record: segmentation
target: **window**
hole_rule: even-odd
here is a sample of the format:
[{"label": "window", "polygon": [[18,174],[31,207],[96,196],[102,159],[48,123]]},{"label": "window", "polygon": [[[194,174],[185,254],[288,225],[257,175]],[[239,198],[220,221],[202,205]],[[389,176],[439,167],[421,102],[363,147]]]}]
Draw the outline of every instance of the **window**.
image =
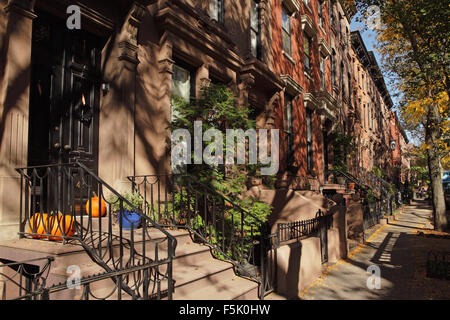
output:
[{"label": "window", "polygon": [[282,38],[283,50],[290,56],[292,55],[291,48],[291,28],[290,17],[287,13],[287,11],[283,6],[282,15]]},{"label": "window", "polygon": [[293,127],[292,106],[292,99],[289,95],[285,95],[285,131],[287,138],[287,151],[288,159],[291,159],[293,155],[292,156],[293,150]]},{"label": "window", "polygon": [[331,57],[331,71],[332,85],[335,86],[336,86],[336,54],[334,50],[334,48]]},{"label": "window", "polygon": [[352,82],[351,75],[349,72],[347,76],[348,84],[348,96],[349,104],[352,105]]},{"label": "window", "polygon": [[325,79],[324,64],[324,60],[321,56],[320,61],[320,73],[321,89],[324,90],[325,90]]},{"label": "window", "polygon": [[366,104],[364,104],[363,107],[363,122],[365,130],[367,128],[366,115]]},{"label": "window", "polygon": [[224,23],[224,0],[210,0],[210,17],[211,19],[216,21],[221,24]]},{"label": "window", "polygon": [[342,37],[341,23],[342,17],[340,13],[339,14],[338,18],[339,16],[339,18],[337,22],[337,31],[340,35]]},{"label": "window", "polygon": [[340,84],[342,97],[344,97],[344,65],[341,61],[340,74]]},{"label": "window", "polygon": [[324,0],[319,0],[318,3],[318,12],[319,22],[319,26],[323,28],[324,27],[323,22],[324,21],[323,14],[323,4],[325,3],[321,2]]},{"label": "window", "polygon": [[309,108],[306,111],[306,120],[307,140],[307,169],[309,173],[313,170],[314,166],[313,155],[314,157],[313,150],[313,143],[312,122],[312,112]]},{"label": "window", "polygon": [[335,28],[336,21],[335,17],[334,8],[334,4],[330,3],[329,10],[330,22],[330,26],[333,28]]},{"label": "window", "polygon": [[[195,77],[193,76],[193,72],[189,70],[185,67],[183,67],[178,64],[173,64],[172,87],[172,95],[175,96],[181,97],[185,102],[189,102],[191,96],[195,96]],[[172,120],[176,113],[173,109],[172,114]]]},{"label": "window", "polygon": [[[190,102],[190,97],[195,95],[194,92],[195,86],[193,72],[182,66],[175,64],[173,65],[172,84],[172,92],[171,92],[173,96],[178,96],[186,102]],[[183,159],[180,163],[171,163],[173,173],[178,174],[185,174],[187,171],[187,164]],[[171,107],[171,116],[172,120],[180,114],[174,108],[174,103],[172,100]],[[187,149],[187,137],[184,137],[182,142],[184,145],[186,151]]]},{"label": "window", "polygon": [[304,58],[304,62],[305,72],[310,75],[311,73],[311,39],[305,32],[304,35],[303,44]]},{"label": "window", "polygon": [[259,1],[252,0],[251,4],[250,21],[250,30],[251,34],[250,38],[251,44],[251,52],[253,56],[259,59],[261,58],[261,22],[260,9],[260,5]]}]

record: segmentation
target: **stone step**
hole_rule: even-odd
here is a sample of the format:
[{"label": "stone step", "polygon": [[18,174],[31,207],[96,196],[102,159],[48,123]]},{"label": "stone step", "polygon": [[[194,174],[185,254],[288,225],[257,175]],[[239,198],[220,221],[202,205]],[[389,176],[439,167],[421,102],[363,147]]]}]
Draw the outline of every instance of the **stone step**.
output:
[{"label": "stone step", "polygon": [[[188,232],[181,230],[171,230],[170,232],[178,241],[175,258],[173,262],[173,278],[176,282],[173,299],[225,299],[252,298],[257,297],[257,283],[236,276],[231,263],[217,260],[212,257],[211,250],[208,246],[193,242]],[[51,273],[47,279],[47,285],[65,283],[70,275],[66,272],[69,265],[79,265],[82,278],[106,272],[103,268],[92,261],[88,255],[80,245],[72,243],[63,244],[59,242],[36,239],[20,239],[0,243],[0,257],[15,261],[21,261],[41,257],[52,256],[56,258],[52,265]],[[91,283],[90,290],[94,296],[112,299],[117,299],[118,295],[117,289],[113,292],[115,285],[111,278]],[[146,255],[154,259],[155,245],[159,240],[165,239],[165,235],[159,230],[149,230],[153,240],[146,242]],[[61,291],[50,295],[50,299],[62,300],[79,299],[82,293],[82,289],[71,289]],[[158,257],[162,259],[167,256],[167,240],[158,245]],[[142,253],[142,242],[135,242],[135,248],[138,253]],[[161,282],[161,289],[164,293],[168,286],[167,280]],[[165,273],[167,265],[159,266],[160,273]],[[122,299],[132,299],[126,293],[122,291]],[[113,252],[118,255],[118,244]],[[129,253],[124,253],[125,260]]]},{"label": "stone step", "polygon": [[258,283],[240,277],[235,275],[231,275],[227,273],[220,276],[221,277],[216,277],[216,281],[210,279],[207,281],[213,282],[213,285],[200,286],[198,285],[192,288],[189,292],[183,293],[176,293],[176,299],[179,300],[254,300],[258,299]]}]

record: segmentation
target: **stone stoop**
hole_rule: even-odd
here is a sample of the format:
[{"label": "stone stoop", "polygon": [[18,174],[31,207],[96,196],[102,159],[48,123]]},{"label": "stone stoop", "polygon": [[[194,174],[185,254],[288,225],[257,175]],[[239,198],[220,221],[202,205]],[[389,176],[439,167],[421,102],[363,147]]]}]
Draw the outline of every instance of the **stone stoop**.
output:
[{"label": "stone stoop", "polygon": [[[176,256],[173,262],[173,280],[175,280],[175,288],[172,299],[213,300],[257,299],[258,289],[258,283],[236,276],[232,264],[214,259],[208,246],[199,244],[193,242],[188,231],[172,230],[170,232],[177,240]],[[79,244],[64,244],[52,241],[33,239],[19,239],[17,240],[0,241],[0,258],[12,261],[21,261],[51,256],[55,258],[51,266],[51,270],[46,283],[47,287],[56,284],[65,283],[71,274],[67,272],[67,268],[72,265],[76,265],[80,267],[82,278],[105,272],[103,268],[94,263]],[[107,279],[90,284],[90,290],[96,297],[106,297],[110,300],[116,300],[118,295],[112,280]],[[82,293],[82,289],[72,289],[58,292],[50,295],[50,299],[59,300],[74,300],[79,299]],[[146,249],[147,256],[154,255],[154,243],[162,239],[163,235],[160,231],[150,230],[152,239]],[[159,258],[167,257],[167,245],[162,244],[159,248]],[[7,291],[7,298],[13,298],[16,293],[12,285]],[[167,281],[161,281],[161,288],[162,294],[167,288]],[[139,242],[134,245],[138,252],[143,251]],[[159,266],[159,272],[164,273],[167,265]],[[122,292],[122,299],[131,299],[126,293]]]}]

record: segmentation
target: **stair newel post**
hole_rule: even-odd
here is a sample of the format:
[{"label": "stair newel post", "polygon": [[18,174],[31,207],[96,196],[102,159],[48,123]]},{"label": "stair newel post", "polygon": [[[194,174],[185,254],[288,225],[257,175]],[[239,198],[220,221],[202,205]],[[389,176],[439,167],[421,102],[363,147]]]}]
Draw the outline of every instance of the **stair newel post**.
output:
[{"label": "stair newel post", "polygon": [[235,233],[234,228],[234,215],[235,214],[231,213],[231,228],[230,245],[230,250],[232,257],[233,255],[234,247],[233,245],[234,231]]},{"label": "stair newel post", "polygon": [[122,228],[124,216],[123,199],[120,199],[119,202],[120,202],[119,211],[119,255],[119,268],[122,269],[123,265],[122,260],[123,262],[123,232]]},{"label": "stair newel post", "polygon": [[216,198],[213,198],[212,209],[212,231],[210,233],[212,234],[209,236],[213,237],[215,237],[217,236],[216,229]]},{"label": "stair newel post", "polygon": [[241,213],[240,217],[241,221],[241,260],[243,259],[244,255],[244,212],[241,210],[240,209]]},{"label": "stair newel post", "polygon": [[265,245],[266,235],[265,228],[263,227],[260,234],[259,238],[260,256],[260,265],[261,271],[260,269],[261,275],[261,287],[260,300],[264,300],[265,291],[266,283],[266,279],[265,250],[266,252]]},{"label": "stair newel post", "polygon": [[94,197],[97,197],[98,203],[97,207],[99,212],[98,217],[98,230],[99,234],[100,256],[103,256],[101,255],[102,247],[102,209],[101,202],[103,199],[103,195],[102,184],[97,182],[98,188],[97,187],[98,194],[98,198],[94,191]]},{"label": "stair newel post", "polygon": [[25,232],[25,225],[23,222],[23,211],[22,213],[23,205],[23,173],[21,169],[20,172],[20,188],[19,207],[19,237],[20,239],[24,237],[23,232]]},{"label": "stair newel post", "polygon": [[[36,179],[35,170],[37,169],[33,169],[31,175],[32,179],[31,184],[31,198],[30,196],[31,204],[31,210],[28,215],[27,220],[30,221],[32,214],[36,213],[36,190],[37,192],[36,183]],[[34,218],[34,222],[35,220],[33,227],[30,222],[30,229],[34,234],[37,229],[37,223]],[[40,192],[43,187],[41,182],[40,190]],[[41,194],[41,198],[43,194]],[[44,228],[45,230],[45,226],[44,224]],[[42,203],[42,199],[39,200],[41,200]]]},{"label": "stair newel post", "polygon": [[113,238],[112,221],[112,204],[110,203],[108,203],[108,213],[109,211],[108,218],[108,242],[109,248],[108,248],[111,260],[112,259],[113,259],[114,254],[113,251],[113,243],[112,236]]},{"label": "stair newel post", "polygon": [[[155,269],[155,273],[157,286],[157,297],[159,301],[161,298],[161,282],[159,270],[159,265],[156,265]],[[158,261],[159,259],[159,243],[155,243],[155,261]],[[168,243],[168,247],[169,249],[169,245]]]},{"label": "stair newel post", "polygon": [[222,240],[222,249],[225,253],[226,252],[225,243],[225,231],[224,233],[225,227],[225,214],[226,214],[225,210],[226,206],[224,205],[225,201],[223,201],[223,207],[222,222],[222,230],[221,234]]},{"label": "stair newel post", "polygon": [[[69,182],[70,194],[70,198],[71,216],[72,216],[71,223],[74,223],[75,225],[76,217],[75,198],[75,189],[74,185],[75,181],[74,176],[75,176],[74,169],[73,171],[71,167],[70,169],[69,174],[69,178],[70,184]],[[81,220],[82,213],[81,211],[80,214],[80,218]]]},{"label": "stair newel post", "polygon": [[169,260],[167,268],[168,288],[168,300],[172,300],[173,296],[173,290],[172,271],[172,265],[174,254],[174,245],[172,240],[170,239],[168,239],[168,254]]},{"label": "stair newel post", "polygon": [[[118,300],[121,300],[122,296],[122,275],[118,275],[120,276],[116,277],[117,288],[118,292]],[[122,267],[119,268],[122,269]]]},{"label": "stair newel post", "polygon": [[[161,219],[161,206],[160,183],[160,179],[161,178],[157,177],[157,195],[158,215],[158,223],[160,223]],[[154,211],[153,207],[155,202],[154,195],[153,196],[154,190],[154,186],[152,183],[150,189],[150,193],[151,203],[150,201],[151,210]],[[146,200],[147,188],[147,177],[145,177],[144,189],[145,195],[144,193],[144,197]],[[148,203],[147,202],[145,199],[144,204]],[[150,208],[147,209],[150,210]]]}]

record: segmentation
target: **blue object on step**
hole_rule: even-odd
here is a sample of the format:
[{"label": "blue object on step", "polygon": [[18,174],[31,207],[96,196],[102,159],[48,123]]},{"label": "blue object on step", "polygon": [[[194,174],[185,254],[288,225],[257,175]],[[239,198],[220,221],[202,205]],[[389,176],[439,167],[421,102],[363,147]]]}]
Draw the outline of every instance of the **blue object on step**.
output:
[{"label": "blue object on step", "polygon": [[123,216],[121,216],[122,229],[126,230],[130,230],[139,228],[140,226],[141,220],[141,216],[135,212],[129,212],[131,211],[124,210],[123,212]]}]

